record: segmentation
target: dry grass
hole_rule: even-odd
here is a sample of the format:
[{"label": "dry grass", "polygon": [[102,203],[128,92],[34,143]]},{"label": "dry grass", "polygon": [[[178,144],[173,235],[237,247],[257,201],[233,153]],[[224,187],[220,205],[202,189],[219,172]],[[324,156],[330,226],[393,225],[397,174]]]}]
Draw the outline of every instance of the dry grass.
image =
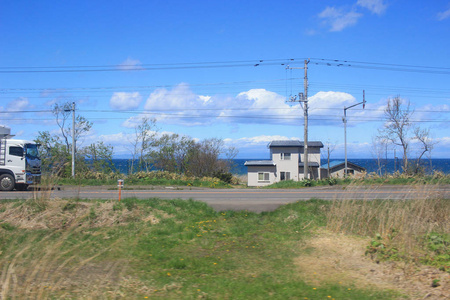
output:
[{"label": "dry grass", "polygon": [[[0,252],[0,299],[48,299],[51,295],[55,295],[59,298],[72,298],[74,293],[85,299],[112,298],[121,297],[124,290],[131,290],[136,288],[136,279],[123,276],[128,267],[128,263],[125,259],[103,260],[98,259],[125,242],[126,237],[121,238],[96,249],[92,252],[86,252],[92,245],[89,236],[95,236],[99,239],[107,241],[111,238],[103,229],[119,228],[137,220],[143,220],[147,225],[158,224],[161,218],[170,218],[167,213],[154,209],[150,211],[136,208],[128,209],[117,201],[95,202],[80,202],[57,199],[47,200],[43,197],[36,197],[30,200],[19,202],[15,201],[0,203],[0,224],[7,224],[11,230],[19,230],[26,239],[19,237],[10,239],[11,247],[16,247],[16,251]],[[86,239],[73,239],[73,236],[86,236]],[[7,233],[7,229],[0,228],[0,235]],[[138,288],[147,288],[141,284]]]},{"label": "dry grass", "polygon": [[450,201],[439,197],[438,186],[429,185],[411,186],[412,191],[406,199],[370,201],[366,200],[345,200],[337,199],[331,206],[327,216],[327,229],[333,232],[353,234],[362,236],[377,237],[381,243],[407,258],[417,262],[427,254],[423,246],[424,238],[431,233],[444,235],[450,233]]},{"label": "dry grass", "polygon": [[[369,289],[377,289],[398,291],[402,294],[407,295],[409,299],[446,299],[446,295],[450,295],[450,276],[432,267],[422,267],[418,270],[410,265],[396,262],[376,263],[364,254],[370,239],[354,236],[332,233],[320,229],[312,238],[301,244],[305,252],[295,259],[294,263],[298,267],[301,278],[314,286],[320,286],[331,284],[361,287]],[[434,289],[430,283],[435,279],[440,279],[440,286]],[[414,272],[414,276],[408,275]]]}]

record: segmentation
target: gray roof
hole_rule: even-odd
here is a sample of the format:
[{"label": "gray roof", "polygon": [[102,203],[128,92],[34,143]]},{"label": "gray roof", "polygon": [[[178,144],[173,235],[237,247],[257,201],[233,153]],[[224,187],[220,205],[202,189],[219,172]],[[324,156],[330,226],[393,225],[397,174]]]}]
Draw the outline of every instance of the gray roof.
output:
[{"label": "gray roof", "polygon": [[[343,167],[345,165],[345,161],[334,161],[330,162],[330,169],[337,167],[342,165]],[[347,167],[350,168],[358,168],[362,170],[364,170],[366,169],[349,161],[347,161]],[[328,169],[328,164],[325,164],[321,166],[321,169]]]},{"label": "gray roof", "polygon": [[[304,147],[304,143],[303,141],[295,140],[274,140],[269,144],[269,148],[274,147]],[[322,148],[324,147],[322,142],[318,141],[308,141],[308,147],[317,147]]]},{"label": "gray roof", "polygon": [[246,161],[244,165],[247,166],[275,166],[276,164],[271,160],[256,160],[254,161]]}]

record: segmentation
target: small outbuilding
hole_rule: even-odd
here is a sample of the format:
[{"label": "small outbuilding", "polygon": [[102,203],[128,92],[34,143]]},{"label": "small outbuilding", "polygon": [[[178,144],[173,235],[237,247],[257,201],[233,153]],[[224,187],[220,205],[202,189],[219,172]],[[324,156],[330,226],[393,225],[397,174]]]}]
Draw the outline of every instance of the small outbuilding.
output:
[{"label": "small outbuilding", "polygon": [[[331,164],[326,164],[321,166],[320,170],[321,174],[321,178],[336,177],[344,178],[345,166],[345,161],[333,161],[329,163]],[[366,171],[366,169],[351,162],[347,161],[347,175],[355,175],[360,174]]]}]

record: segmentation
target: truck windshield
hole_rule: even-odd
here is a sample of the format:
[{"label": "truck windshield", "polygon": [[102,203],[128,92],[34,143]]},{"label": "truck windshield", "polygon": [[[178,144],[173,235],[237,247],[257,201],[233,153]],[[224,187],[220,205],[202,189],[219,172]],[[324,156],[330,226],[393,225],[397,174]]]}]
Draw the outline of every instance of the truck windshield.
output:
[{"label": "truck windshield", "polygon": [[34,159],[39,158],[38,147],[36,144],[26,144],[26,157],[29,158]]}]

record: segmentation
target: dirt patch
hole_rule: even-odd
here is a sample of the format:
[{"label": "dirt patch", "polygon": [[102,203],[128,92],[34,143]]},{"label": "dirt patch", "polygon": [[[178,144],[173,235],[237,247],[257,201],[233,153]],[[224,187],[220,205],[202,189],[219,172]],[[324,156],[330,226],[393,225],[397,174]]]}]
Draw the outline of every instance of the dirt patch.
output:
[{"label": "dirt patch", "polygon": [[[396,290],[404,294],[408,295],[409,299],[450,299],[450,275],[435,268],[424,266],[410,265],[394,262],[386,262],[376,263],[364,254],[367,246],[371,240],[325,232],[321,232],[316,236],[312,238],[303,246],[304,254],[294,260],[301,274],[302,279],[311,284],[318,285],[325,283],[336,283],[346,285],[353,285],[357,287]],[[440,280],[438,287],[431,287],[432,282],[436,279]]]}]

